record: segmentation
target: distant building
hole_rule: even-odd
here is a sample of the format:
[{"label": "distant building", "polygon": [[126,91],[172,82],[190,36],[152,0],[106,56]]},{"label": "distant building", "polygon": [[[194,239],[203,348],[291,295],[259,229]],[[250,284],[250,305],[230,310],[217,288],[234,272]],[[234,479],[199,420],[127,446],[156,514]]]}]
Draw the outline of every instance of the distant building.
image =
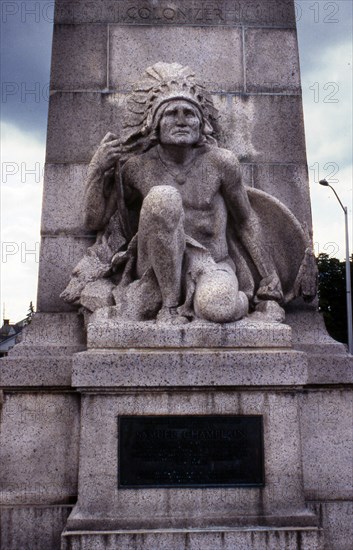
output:
[{"label": "distant building", "polygon": [[28,318],[22,320],[15,324],[10,324],[10,319],[4,319],[3,325],[0,329],[0,357],[3,357],[7,355],[9,350],[16,344],[24,327],[28,324]]}]

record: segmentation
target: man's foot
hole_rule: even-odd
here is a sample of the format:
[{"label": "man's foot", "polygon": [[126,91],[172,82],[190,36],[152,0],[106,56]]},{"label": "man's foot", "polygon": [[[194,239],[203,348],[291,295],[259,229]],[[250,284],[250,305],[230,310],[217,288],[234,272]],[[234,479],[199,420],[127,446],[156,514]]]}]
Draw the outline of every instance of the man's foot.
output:
[{"label": "man's foot", "polygon": [[281,283],[276,273],[273,273],[261,280],[258,290],[255,297],[255,302],[259,301],[261,304],[261,301],[273,301],[282,302],[283,298],[283,294],[282,290]]},{"label": "man's foot", "polygon": [[272,300],[265,300],[258,303],[255,307],[255,311],[249,315],[248,319],[252,321],[269,322],[278,322],[282,323],[285,319],[285,312],[283,308],[276,302]]},{"label": "man's foot", "polygon": [[186,324],[189,322],[187,318],[179,314],[176,307],[167,307],[163,306],[160,310],[156,318],[156,324],[168,324],[177,325]]},{"label": "man's foot", "polygon": [[178,307],[177,310],[178,315],[185,318],[189,321],[193,321],[195,317],[195,314],[193,310],[189,305],[183,304],[183,305]]}]

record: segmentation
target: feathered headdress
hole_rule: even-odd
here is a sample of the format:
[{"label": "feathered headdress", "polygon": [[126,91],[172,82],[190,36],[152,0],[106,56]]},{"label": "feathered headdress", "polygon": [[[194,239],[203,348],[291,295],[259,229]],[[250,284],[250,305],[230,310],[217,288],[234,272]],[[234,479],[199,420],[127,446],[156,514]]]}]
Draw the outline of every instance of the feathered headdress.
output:
[{"label": "feathered headdress", "polygon": [[196,81],[194,72],[189,68],[176,63],[171,64],[160,62],[146,69],[140,81],[135,84],[131,93],[127,98],[124,128],[124,144],[127,149],[136,149],[141,148],[145,150],[153,144],[153,135],[158,125],[160,115],[163,111],[162,107],[169,101],[179,99],[188,101],[197,107],[203,124],[202,133],[206,141],[215,142],[213,136],[217,131],[217,111],[213,104],[211,97],[202,84]]}]

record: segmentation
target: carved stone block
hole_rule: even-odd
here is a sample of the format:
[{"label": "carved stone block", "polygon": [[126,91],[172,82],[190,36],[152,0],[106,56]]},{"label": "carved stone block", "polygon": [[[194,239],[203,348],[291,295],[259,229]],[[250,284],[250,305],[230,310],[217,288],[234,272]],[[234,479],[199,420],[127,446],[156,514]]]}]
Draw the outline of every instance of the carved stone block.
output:
[{"label": "carved stone block", "polygon": [[[220,125],[222,129],[221,144],[235,153],[248,162],[281,163],[306,163],[304,128],[302,110],[302,104],[300,96],[271,95],[252,95],[248,96],[213,96],[215,104],[220,114]],[[234,132],[235,126],[238,132]]]},{"label": "carved stone block", "polygon": [[3,419],[0,450],[1,466],[1,486],[0,501],[2,505],[12,505],[70,503],[77,493],[78,453],[77,440],[79,436],[79,398],[74,394],[39,393],[34,391],[21,393],[6,393],[2,409]]},{"label": "carved stone block", "polygon": [[72,311],[72,307],[61,300],[59,296],[69,281],[72,270],[84,254],[88,246],[93,245],[93,240],[88,237],[56,236],[58,237],[42,237],[41,254],[39,270],[38,295],[38,310],[44,312],[55,312]]},{"label": "carved stone block", "polygon": [[[90,161],[97,145],[109,130],[119,133],[121,129],[122,117],[123,98],[117,94],[103,94],[92,92],[79,92],[75,93],[67,92],[58,92],[51,96],[49,111],[49,123],[51,130],[48,136],[46,161],[50,163],[85,163]],[[80,121],[73,125],[73,120]]]},{"label": "carved stone block", "polygon": [[[114,92],[129,91],[131,87],[140,77],[144,69],[158,61],[169,62],[173,60],[186,66],[190,64],[190,60],[193,59],[192,69],[197,66],[197,73],[210,92],[240,92],[244,91],[242,33],[240,28],[209,28],[205,29],[180,27],[147,27],[137,26],[132,28],[128,27],[112,26],[110,33],[110,53],[109,57],[110,71],[110,86]],[[128,64],[124,61],[130,56],[134,56],[136,63]]]},{"label": "carved stone block", "polygon": [[246,29],[245,38],[246,80],[246,92],[259,93],[263,92],[272,93],[282,93],[297,94],[300,92],[299,59],[296,34],[295,30],[252,29]]},{"label": "carved stone block", "polygon": [[53,52],[51,82],[51,90],[90,90],[94,91],[106,89],[107,84],[107,40],[108,30],[106,25],[82,25],[78,26],[64,25],[56,25],[54,29],[53,42]]},{"label": "carved stone block", "polygon": [[[42,234],[47,234],[54,235],[60,233],[76,235],[82,235],[87,234],[87,230],[84,225],[84,217],[82,200],[87,170],[87,165],[83,164],[47,164],[45,169],[44,188],[44,193],[42,213],[42,222],[41,226]],[[71,207],[75,203],[75,209]]]},{"label": "carved stone block", "polygon": [[333,389],[325,392],[319,391],[301,397],[301,430],[303,441],[303,468],[306,496],[307,500],[349,500],[353,498],[352,457],[353,450],[352,429],[353,405],[351,391]]},{"label": "carved stone block", "polygon": [[66,524],[67,519],[72,509],[72,505],[47,505],[49,506],[7,507],[2,509],[0,519],[0,540],[2,547],[7,550],[15,550],[28,548],[29,540],[31,545],[38,550],[60,550],[61,546],[60,541],[60,536]]},{"label": "carved stone block", "polygon": [[266,163],[256,163],[253,167],[254,187],[264,191],[275,197],[288,207],[303,225],[307,224],[311,227],[311,211],[309,190],[307,184],[308,173],[307,172],[307,165],[299,163],[288,164]]},{"label": "carved stone block", "polygon": [[150,26],[199,26],[203,27],[212,26],[222,26],[253,25],[259,26],[295,28],[295,9],[292,0],[263,0],[257,3],[252,0],[240,0],[236,2],[229,0],[211,0],[206,3],[202,0],[174,0],[172,5],[165,0],[145,0],[142,5],[138,0],[98,0],[94,2],[87,2],[83,0],[57,0],[55,18],[57,23],[65,23],[69,24],[105,22],[131,26],[139,25]]}]

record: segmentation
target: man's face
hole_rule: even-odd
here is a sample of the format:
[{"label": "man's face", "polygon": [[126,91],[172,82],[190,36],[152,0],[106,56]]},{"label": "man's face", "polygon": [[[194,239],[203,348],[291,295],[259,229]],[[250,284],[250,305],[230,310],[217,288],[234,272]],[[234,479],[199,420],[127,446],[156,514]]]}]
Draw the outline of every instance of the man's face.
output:
[{"label": "man's face", "polygon": [[196,107],[187,101],[183,100],[175,100],[169,102],[161,118],[159,126],[160,128],[160,140],[162,145],[168,145],[189,146],[198,142],[200,137],[201,124]]}]

